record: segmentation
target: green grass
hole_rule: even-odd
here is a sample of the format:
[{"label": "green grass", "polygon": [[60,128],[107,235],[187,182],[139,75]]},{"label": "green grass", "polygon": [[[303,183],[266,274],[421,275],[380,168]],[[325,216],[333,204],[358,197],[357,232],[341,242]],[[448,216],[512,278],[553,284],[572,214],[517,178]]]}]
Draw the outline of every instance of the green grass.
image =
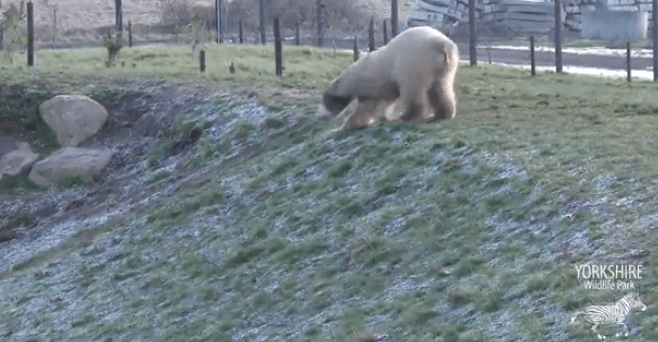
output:
[{"label": "green grass", "polygon": [[[56,136],[50,129],[40,116],[37,109],[39,105],[53,96],[51,92],[34,85],[28,87],[18,84],[11,86],[1,86],[0,95],[3,99],[0,103],[0,132],[4,135],[24,135],[30,137],[34,137],[31,142],[40,150],[46,152],[51,152],[59,147]],[[2,82],[4,84],[11,84],[14,82]]]},{"label": "green grass", "polygon": [[8,193],[14,193],[24,191],[37,191],[44,190],[44,187],[38,185],[30,181],[26,175],[21,174],[13,176],[4,175],[0,183],[0,191]]},{"label": "green grass", "polygon": [[[0,292],[11,295],[0,303],[0,331],[14,331],[33,336],[48,336],[49,341],[89,341],[111,336],[117,340],[182,341],[239,341],[259,339],[275,341],[355,341],[363,330],[386,334],[395,341],[592,341],[594,337],[586,324],[568,325],[572,314],[588,305],[616,301],[624,291],[589,291],[582,288],[573,265],[577,263],[642,263],[646,273],[636,282],[648,310],[632,312],[627,318],[633,341],[656,341],[658,309],[656,236],[652,231],[658,202],[655,198],[658,110],[657,86],[647,82],[628,84],[619,80],[541,73],[534,77],[525,72],[489,66],[462,67],[458,73],[459,115],[451,122],[428,126],[388,125],[353,132],[327,133],[328,124],[310,117],[321,89],[349,63],[350,55],[334,58],[327,53],[305,48],[290,49],[286,70],[293,75],[281,80],[271,75],[271,48],[213,47],[222,61],[238,61],[243,69],[233,77],[216,62],[207,75],[198,75],[189,52],[162,49],[123,51],[119,61],[148,54],[133,71],[101,69],[102,53],[41,55],[42,72],[59,72],[58,63],[68,58],[81,64],[73,75],[80,77],[91,72],[111,77],[153,77],[241,88],[251,84],[270,94],[297,87],[308,97],[271,96],[268,107],[279,108],[260,124],[247,121],[234,125],[221,141],[200,140],[192,156],[197,165],[220,158],[239,142],[254,145],[253,152],[223,164],[203,186],[189,188],[156,204],[149,212],[92,234],[76,236],[87,243],[69,243],[63,252],[39,257],[17,270],[0,275]],[[637,261],[628,257],[628,250],[647,250],[650,255]],[[299,117],[295,124],[281,125],[290,114]],[[233,106],[227,99],[215,102],[219,109]],[[167,178],[169,173],[155,173],[152,182]],[[264,138],[270,130],[281,130],[276,136]],[[204,124],[203,117],[189,122]]]},{"label": "green grass", "polygon": [[[120,78],[136,78],[143,77],[180,82],[200,82],[208,84],[221,84],[227,87],[248,87],[249,90],[258,92],[263,89],[275,86],[281,89],[289,89],[320,90],[325,88],[331,80],[349,64],[349,58],[334,58],[331,50],[319,50],[307,47],[286,46],[283,57],[285,69],[284,78],[275,77],[274,68],[274,52],[271,46],[236,46],[207,44],[205,48],[207,69],[202,75],[199,70],[198,48],[194,55],[189,47],[127,48],[121,50],[114,67],[108,68],[104,66],[107,56],[107,49],[101,48],[78,50],[46,50],[38,52],[39,59],[36,69],[29,74],[21,72],[23,67],[8,64],[0,65],[0,79],[28,80],[41,77],[47,74],[47,79],[61,80],[65,79],[69,82],[82,82],[85,78],[90,76]],[[230,74],[229,67],[233,62],[236,69],[235,74]]]}]

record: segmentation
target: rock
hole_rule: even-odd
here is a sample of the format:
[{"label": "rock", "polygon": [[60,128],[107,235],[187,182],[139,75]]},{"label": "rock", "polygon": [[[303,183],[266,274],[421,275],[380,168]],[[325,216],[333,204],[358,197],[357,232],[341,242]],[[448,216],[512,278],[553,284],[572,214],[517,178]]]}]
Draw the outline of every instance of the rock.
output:
[{"label": "rock", "polygon": [[47,185],[56,183],[61,180],[74,177],[79,177],[84,181],[91,182],[94,176],[101,172],[108,164],[114,152],[108,149],[100,150],[96,150],[72,147],[63,147],[45,159],[34,164],[29,175],[29,179],[36,184],[41,185]]},{"label": "rock", "polygon": [[81,95],[58,95],[42,103],[39,107],[39,113],[51,129],[56,133],[58,141],[62,147],[71,146],[78,146],[79,143],[88,137],[98,132],[105,122],[108,116],[107,110],[97,102],[87,96]]},{"label": "rock", "polygon": [[38,159],[39,154],[33,152],[31,149],[29,144],[25,142],[16,141],[9,138],[4,138],[0,137],[0,145],[2,145],[2,149],[0,151],[0,181],[4,175],[15,176],[22,173],[30,167]]},{"label": "rock", "polygon": [[154,113],[146,113],[139,118],[134,124],[133,127],[136,134],[144,136],[156,137],[161,130],[162,126],[157,117]]}]

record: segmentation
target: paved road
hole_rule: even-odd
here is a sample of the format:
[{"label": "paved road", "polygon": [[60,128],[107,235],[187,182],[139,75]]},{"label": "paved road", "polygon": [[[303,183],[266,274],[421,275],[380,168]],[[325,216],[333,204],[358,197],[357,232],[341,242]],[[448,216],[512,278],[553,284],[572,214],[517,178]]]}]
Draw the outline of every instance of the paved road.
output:
[{"label": "paved road", "polygon": [[[563,66],[572,66],[609,69],[626,70],[626,56],[612,56],[585,54],[579,54],[562,52]],[[512,50],[491,48],[491,58],[493,62],[512,64],[530,65],[530,52],[527,50]],[[536,66],[555,66],[555,53],[552,51],[535,51]],[[647,68],[652,67],[652,59],[644,57],[632,57],[631,64],[633,70],[647,70]],[[487,49],[483,48],[477,50],[477,59],[478,63],[488,63],[489,59]],[[458,44],[460,52],[461,58],[467,60],[469,59],[468,48],[468,44]]]}]

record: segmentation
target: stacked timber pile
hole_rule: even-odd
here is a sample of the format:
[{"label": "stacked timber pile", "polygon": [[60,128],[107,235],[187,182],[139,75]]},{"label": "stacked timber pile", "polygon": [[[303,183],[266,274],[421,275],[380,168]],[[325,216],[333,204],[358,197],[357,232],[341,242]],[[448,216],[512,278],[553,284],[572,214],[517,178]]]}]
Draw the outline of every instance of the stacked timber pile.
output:
[{"label": "stacked timber pile", "polygon": [[[547,2],[537,2],[514,0],[503,0],[496,3],[490,3],[490,7],[485,6],[485,10],[480,19],[492,25],[502,25],[512,29],[514,31],[538,33],[545,33],[550,31],[554,25],[554,4]],[[493,0],[484,0],[488,2]]]},{"label": "stacked timber pile", "polygon": [[[554,20],[554,5],[550,2],[542,2],[515,0],[477,0],[476,17],[479,22],[483,22],[491,26],[501,26],[523,32],[548,32],[552,27]],[[417,9],[409,15],[408,26],[435,25],[455,24],[468,22],[468,0],[420,0]]]},{"label": "stacked timber pile", "polygon": [[597,6],[595,0],[581,0],[579,1],[573,1],[565,2],[564,8],[566,15],[564,20],[564,24],[566,28],[572,31],[581,32],[581,25],[582,17],[581,13],[584,11],[596,10]]},{"label": "stacked timber pile", "polygon": [[408,21],[408,26],[437,25],[454,24],[468,21],[468,0],[421,0],[416,11],[412,12],[409,16]]},{"label": "stacked timber pile", "polygon": [[[554,1],[494,0],[477,0],[476,17],[479,22],[485,23],[493,27],[499,26],[525,33],[547,33],[553,29],[554,21]],[[468,0],[419,0],[417,9],[410,14],[407,23],[409,27],[427,25],[433,26],[448,25],[468,22]],[[581,12],[590,11],[602,8],[607,8],[611,10],[630,10],[651,11],[651,0],[563,0],[562,20],[566,29],[577,32],[581,31]]]}]

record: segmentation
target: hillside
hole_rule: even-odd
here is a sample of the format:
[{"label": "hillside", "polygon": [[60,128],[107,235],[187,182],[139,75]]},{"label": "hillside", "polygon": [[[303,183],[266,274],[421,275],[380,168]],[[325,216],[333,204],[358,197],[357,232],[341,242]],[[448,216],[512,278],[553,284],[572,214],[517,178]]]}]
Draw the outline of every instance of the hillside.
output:
[{"label": "hillside", "polygon": [[[57,7],[58,18],[57,25],[60,32],[79,30],[91,30],[96,28],[114,25],[115,7],[115,0],[60,0],[47,2],[36,0],[34,4],[35,25],[38,29],[51,26],[52,21],[49,11]],[[161,12],[158,7],[159,0],[134,0],[134,1],[123,1],[123,13],[125,21],[131,20],[135,23],[150,25],[160,22]],[[19,4],[20,0],[6,0],[2,2],[3,9],[8,8],[12,4]],[[211,1],[196,1],[202,3],[214,3]]]},{"label": "hillside", "polygon": [[[592,341],[595,337],[586,323],[569,324],[572,315],[588,305],[617,301],[627,290],[599,291],[586,289],[574,266],[585,264],[641,264],[644,273],[635,286],[648,309],[626,315],[632,341],[658,340],[657,240],[654,218],[658,216],[656,131],[658,106],[657,85],[543,73],[531,78],[526,72],[491,66],[463,67],[458,71],[459,113],[453,121],[431,125],[386,125],[358,131],[330,133],[340,123],[314,118],[321,91],[351,62],[351,56],[308,48],[285,48],[285,77],[272,76],[272,47],[207,46],[209,70],[200,76],[189,49],[176,47],[123,50],[117,68],[103,68],[104,50],[43,51],[40,68],[29,73],[7,64],[0,68],[1,102],[19,115],[53,93],[79,92],[92,96],[108,108],[114,119],[88,146],[114,147],[118,155],[101,181],[88,185],[77,183],[46,189],[35,188],[19,177],[3,184],[0,207],[16,237],[0,244],[0,334],[6,341],[357,341],[362,333],[388,334],[388,341]],[[164,133],[148,137],[139,131],[135,121],[145,114],[157,117],[153,124]],[[200,140],[183,144],[193,126],[203,131]],[[52,149],[42,135],[31,135],[35,148]],[[236,75],[229,74],[227,64],[236,62]],[[610,336],[616,327],[600,329]]]}]

